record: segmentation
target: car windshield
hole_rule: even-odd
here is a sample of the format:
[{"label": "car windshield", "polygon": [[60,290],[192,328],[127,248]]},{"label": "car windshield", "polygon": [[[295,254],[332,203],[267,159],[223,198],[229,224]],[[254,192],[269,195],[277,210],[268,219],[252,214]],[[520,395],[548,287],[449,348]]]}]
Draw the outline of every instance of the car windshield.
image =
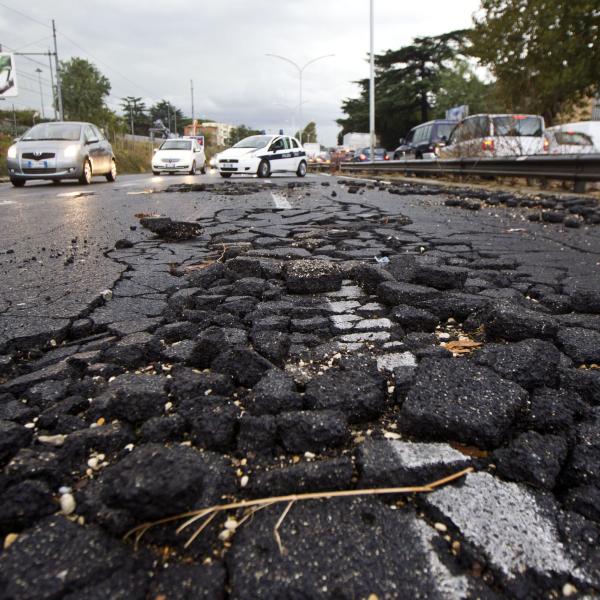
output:
[{"label": "car windshield", "polygon": [[555,135],[558,144],[573,145],[588,146],[592,146],[592,139],[587,135],[579,132],[565,131],[558,131]]},{"label": "car windshield", "polygon": [[513,136],[540,137],[543,133],[543,123],[541,117],[517,115],[506,115],[508,116],[493,117],[494,132],[496,136]]},{"label": "car windshield", "polygon": [[449,139],[451,133],[455,126],[455,123],[443,123],[437,125],[437,131],[436,135],[437,139],[441,139],[444,137],[447,139]]},{"label": "car windshield", "polygon": [[81,125],[69,123],[43,123],[33,127],[23,136],[22,141],[41,141],[54,140],[77,141],[80,139],[81,129]]},{"label": "car windshield", "polygon": [[272,137],[270,136],[251,136],[241,140],[232,147],[237,148],[261,148],[267,145],[271,141]]},{"label": "car windshield", "polygon": [[163,142],[159,149],[162,150],[191,150],[191,141],[187,140],[170,140]]}]

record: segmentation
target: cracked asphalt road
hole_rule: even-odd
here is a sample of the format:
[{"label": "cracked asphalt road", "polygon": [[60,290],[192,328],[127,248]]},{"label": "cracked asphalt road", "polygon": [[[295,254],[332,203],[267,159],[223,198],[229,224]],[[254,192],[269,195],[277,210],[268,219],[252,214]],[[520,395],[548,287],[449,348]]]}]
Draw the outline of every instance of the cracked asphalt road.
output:
[{"label": "cracked asphalt road", "polygon": [[[121,176],[116,183],[110,184],[97,177],[89,188],[72,182],[57,186],[47,182],[29,183],[25,188],[15,189],[9,184],[0,184],[0,273],[2,277],[0,292],[0,350],[10,342],[25,347],[63,331],[70,321],[87,313],[98,300],[101,292],[111,287],[125,268],[104,255],[119,239],[126,238],[134,242],[144,238],[136,213],[161,213],[184,221],[213,215],[216,210],[242,205],[269,208],[278,204],[270,192],[245,197],[225,196],[199,199],[177,194],[147,194],[147,190],[160,190],[174,184],[190,182],[222,182],[221,178],[214,173],[203,177],[134,175]],[[277,177],[274,181],[291,180],[286,177]]]},{"label": "cracked asphalt road", "polygon": [[[0,558],[0,599],[78,597],[198,597],[249,600],[289,597],[472,598],[540,598],[597,597],[600,587],[600,369],[600,228],[592,223],[596,209],[576,200],[544,199],[557,210],[584,210],[577,229],[528,219],[540,202],[511,197],[512,208],[480,193],[414,185],[406,186],[315,176],[305,179],[242,180],[125,178],[116,186],[91,186],[97,194],[78,196],[79,188],[30,187],[4,202],[7,246],[1,257],[4,274],[0,368],[0,533],[6,536]],[[326,498],[250,515],[241,512],[204,521],[192,547],[165,522],[147,531],[138,552],[122,536],[146,522],[235,499],[252,499],[322,491]],[[332,499],[329,492],[424,484],[452,474],[461,476],[426,495]],[[171,219],[147,220],[141,230],[138,214],[159,213]]]}]

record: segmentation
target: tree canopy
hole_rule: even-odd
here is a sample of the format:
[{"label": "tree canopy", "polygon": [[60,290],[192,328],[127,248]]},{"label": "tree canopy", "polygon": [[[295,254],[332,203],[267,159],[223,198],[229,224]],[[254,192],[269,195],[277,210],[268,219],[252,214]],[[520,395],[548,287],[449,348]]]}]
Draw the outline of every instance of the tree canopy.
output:
[{"label": "tree canopy", "polygon": [[111,85],[108,79],[90,62],[82,58],[74,57],[66,61],[61,61],[60,68],[64,111],[66,119],[77,121],[88,121],[96,123],[105,123],[108,118],[112,117],[106,105],[105,101],[111,89]]},{"label": "tree canopy", "polygon": [[302,131],[302,137],[300,138],[300,131],[296,132],[294,137],[302,140],[303,143],[317,143],[317,127],[315,122],[311,121],[306,126]]},{"label": "tree canopy", "polygon": [[253,135],[257,135],[261,133],[261,131],[248,127],[245,125],[241,125],[232,129],[226,141],[226,145],[231,146],[235,144],[245,138]]},{"label": "tree canopy", "polygon": [[498,94],[507,110],[542,114],[550,125],[559,113],[567,111],[597,91],[600,80],[600,6],[597,0],[482,0],[480,16],[475,19],[475,26],[470,36],[473,45],[470,51],[497,78]]},{"label": "tree canopy", "polygon": [[[390,148],[395,147],[400,136],[404,136],[413,126],[433,118],[443,118],[446,109],[456,105],[469,104],[472,110],[485,110],[493,101],[491,86],[480,80],[475,73],[466,56],[467,37],[465,31],[455,31],[440,36],[416,38],[413,43],[396,50],[390,50],[375,57],[376,71],[375,83],[376,129],[383,145]],[[369,81],[365,79],[358,82],[360,89],[360,97],[344,99],[342,109],[347,116],[337,121],[343,128],[340,137],[350,131],[366,132],[369,128]]]}]

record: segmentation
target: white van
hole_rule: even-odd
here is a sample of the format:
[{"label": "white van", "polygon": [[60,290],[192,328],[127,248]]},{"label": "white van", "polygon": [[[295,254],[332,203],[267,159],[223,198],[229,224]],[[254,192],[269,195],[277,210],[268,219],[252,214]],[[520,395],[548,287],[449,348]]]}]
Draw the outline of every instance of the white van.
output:
[{"label": "white van", "polygon": [[562,131],[571,131],[583,134],[590,137],[593,144],[594,152],[600,153],[600,121],[582,121],[578,122],[575,122],[563,124],[549,129],[553,131],[559,129]]},{"label": "white van", "polygon": [[440,156],[447,158],[454,158],[474,156],[489,157],[497,157],[546,154],[548,147],[548,142],[544,136],[545,125],[543,117],[536,115],[506,114],[481,114],[467,117],[456,125],[451,134],[446,147],[441,149]]}]

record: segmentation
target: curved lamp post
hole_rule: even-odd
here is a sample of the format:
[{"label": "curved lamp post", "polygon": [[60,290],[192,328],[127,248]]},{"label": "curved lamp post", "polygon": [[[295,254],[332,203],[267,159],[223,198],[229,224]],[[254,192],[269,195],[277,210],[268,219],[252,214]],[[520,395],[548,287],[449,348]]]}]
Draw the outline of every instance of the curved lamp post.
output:
[{"label": "curved lamp post", "polygon": [[299,115],[299,129],[300,143],[302,143],[302,134],[303,130],[302,125],[302,108],[303,78],[303,72],[308,66],[319,60],[326,58],[336,56],[333,54],[329,54],[317,57],[309,61],[302,66],[299,65],[291,59],[280,55],[269,53],[265,55],[282,60],[292,65],[297,69],[299,77],[299,101],[298,105]]}]

